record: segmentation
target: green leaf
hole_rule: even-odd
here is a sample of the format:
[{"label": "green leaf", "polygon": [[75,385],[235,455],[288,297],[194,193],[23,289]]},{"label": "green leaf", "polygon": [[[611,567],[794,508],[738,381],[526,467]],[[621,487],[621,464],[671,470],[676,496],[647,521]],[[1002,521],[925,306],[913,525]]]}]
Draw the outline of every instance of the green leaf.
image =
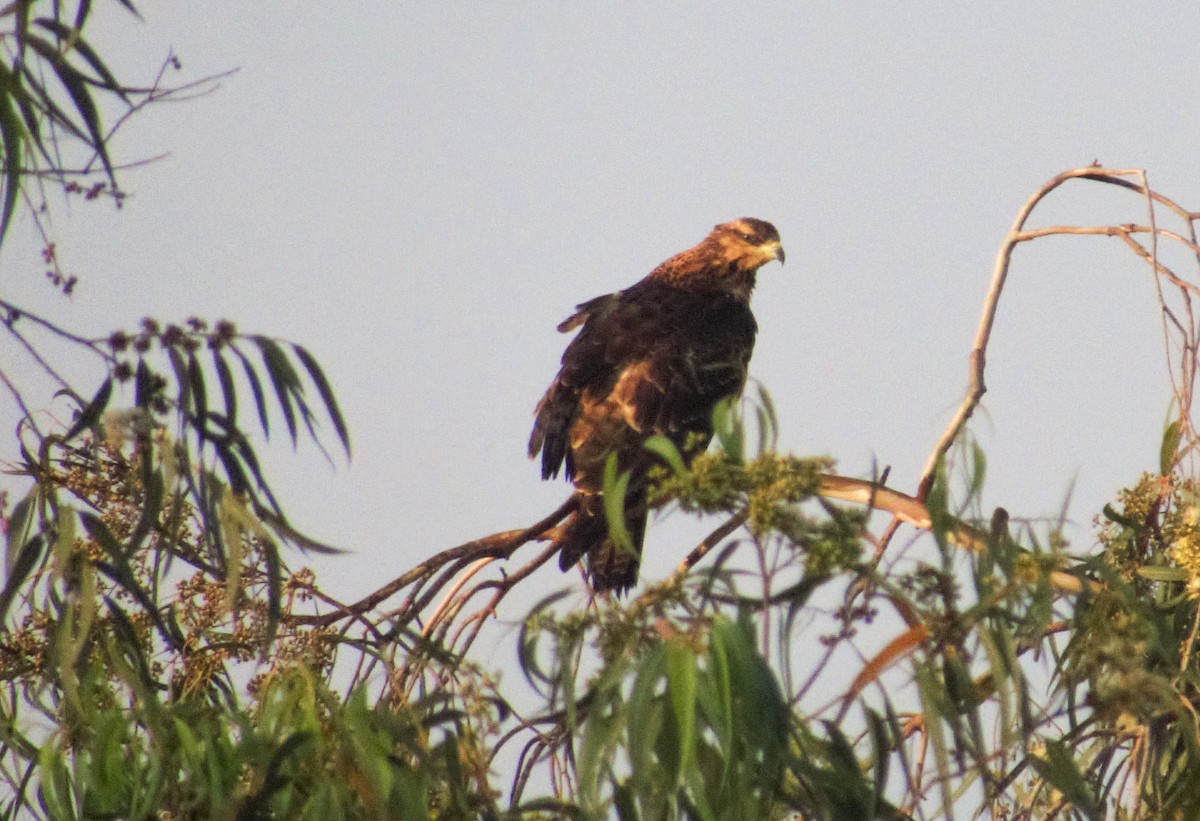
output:
[{"label": "green leaf", "polygon": [[186,370],[190,393],[193,401],[196,424],[202,432],[207,412],[207,394],[205,382],[202,370],[194,353],[189,353]]},{"label": "green leaf", "polygon": [[728,397],[716,403],[712,413],[713,428],[722,449],[733,462],[739,464],[744,461],[744,427],[737,416],[734,397]]},{"label": "green leaf", "polygon": [[[63,55],[51,44],[37,37],[26,34],[25,42],[32,47],[51,65],[63,86],[67,91],[83,123],[90,140],[89,144],[93,149],[100,160],[111,183],[115,186],[115,176],[106,146],[106,141],[97,108],[82,74],[67,62]],[[63,115],[61,125],[72,128],[78,133],[78,129]]]},{"label": "green leaf", "polygon": [[6,541],[6,568],[10,576],[18,561],[17,556],[20,549],[24,547],[29,537],[30,527],[34,517],[34,504],[38,497],[39,485],[35,484],[23,498],[14,505],[7,524]]},{"label": "green leaf", "polygon": [[166,348],[167,357],[175,377],[177,388],[176,404],[179,410],[184,413],[195,413],[192,403],[191,382],[188,376],[187,364],[179,350],[174,345]]},{"label": "green leaf", "polygon": [[131,595],[151,619],[168,644],[172,647],[176,647],[176,638],[167,628],[163,621],[152,597],[139,583],[129,561],[126,549],[120,544],[104,522],[94,513],[87,511],[80,511],[78,515],[89,535],[103,548],[110,558],[109,562],[95,561],[95,567]]},{"label": "green leaf", "polygon": [[[726,645],[730,635],[725,630],[715,629],[710,632],[710,644],[708,658],[709,672],[700,691],[699,701],[704,708],[709,724],[716,736],[719,747],[727,751],[733,748],[735,722],[734,707],[734,686],[729,658],[730,652]],[[728,778],[733,762],[732,756],[726,755],[721,779],[723,784]]]},{"label": "green leaf", "polygon": [[68,505],[62,505],[56,511],[55,536],[51,551],[54,558],[54,578],[59,581],[64,577],[75,549],[77,519],[73,508]]},{"label": "green leaf", "polygon": [[90,428],[96,425],[111,399],[113,384],[112,378],[108,377],[104,381],[97,393],[80,414],[64,436],[64,441],[69,441],[86,429]]},{"label": "green leaf", "polygon": [[668,690],[678,730],[678,757],[679,767],[677,784],[681,783],[693,765],[695,757],[696,733],[697,665],[696,656],[683,640],[674,640],[667,643],[666,651]]},{"label": "green leaf", "polygon": [[219,348],[212,348],[212,357],[222,392],[227,428],[236,428],[237,408],[235,382],[230,368]]},{"label": "green leaf", "polygon": [[[82,25],[78,21],[74,27],[67,26],[58,21],[43,17],[35,20],[35,24],[53,32],[63,42],[67,42],[92,68],[99,75],[100,80],[85,78],[86,80],[118,95],[122,100],[129,101],[124,89],[94,49],[78,35]],[[79,12],[83,12],[87,3],[81,3]]]},{"label": "green leaf", "polygon": [[157,525],[165,493],[165,482],[160,471],[153,469],[149,453],[143,455],[145,469],[142,478],[145,492],[138,521],[129,538],[130,551],[134,551],[140,548],[152,528]]},{"label": "green leaf", "polygon": [[265,437],[269,438],[269,417],[266,404],[265,394],[260,380],[251,362],[238,348],[230,346],[242,362],[245,375],[250,386],[254,397],[261,427]]},{"label": "green leaf", "polygon": [[319,392],[331,421],[348,457],[351,450],[348,429],[340,410],[334,393],[320,366],[307,350],[300,346],[292,344],[297,357],[301,361]]},{"label": "green leaf", "polygon": [[986,476],[986,454],[978,442],[971,441],[971,467],[970,482],[968,490],[968,498],[972,499],[977,498],[983,487]]},{"label": "green leaf", "polygon": [[61,751],[56,741],[52,740],[44,744],[39,752],[38,760],[40,780],[39,793],[49,817],[63,821],[73,821],[76,817],[69,774]]},{"label": "green leaf", "polygon": [[45,540],[42,533],[38,533],[26,541],[22,546],[11,566],[10,571],[3,590],[0,594],[0,626],[4,623],[8,611],[26,579],[40,561]]},{"label": "green leaf", "polygon": [[4,180],[2,201],[0,201],[0,244],[2,244],[12,218],[20,189],[20,175],[22,167],[22,143],[25,133],[25,129],[13,104],[13,94],[19,94],[15,77],[0,63],[0,143],[3,149],[3,172]]},{"label": "green leaf", "polygon": [[1160,582],[1186,582],[1190,577],[1189,573],[1182,568],[1156,565],[1144,565],[1136,568],[1136,573],[1141,577]]},{"label": "green leaf", "polygon": [[280,772],[287,759],[297,753],[301,747],[314,740],[315,734],[309,731],[300,731],[292,734],[277,748],[270,761],[266,770],[262,787],[255,799],[262,801],[262,808],[266,810],[266,802],[269,797],[284,786],[288,780]]},{"label": "green leaf", "polygon": [[892,746],[889,739],[888,724],[885,719],[873,710],[867,709],[866,714],[867,723],[872,743],[872,750],[875,763],[873,781],[875,786],[874,803],[871,814],[875,815],[874,809],[884,804],[884,791],[888,783],[889,765],[891,750]]},{"label": "green leaf", "polygon": [[131,659],[135,666],[128,671],[137,677],[126,680],[129,685],[142,687],[143,708],[151,705],[146,698],[157,691],[159,687],[154,678],[144,652],[143,643],[134,625],[125,612],[108,595],[103,598],[108,608],[111,619],[112,637],[117,646],[113,649],[119,652],[121,660],[127,662]]},{"label": "green leaf", "polygon": [[268,594],[268,618],[265,633],[265,641],[268,645],[274,640],[281,620],[283,575],[282,568],[278,547],[274,540],[266,539],[262,541],[263,558],[267,566]]},{"label": "green leaf", "polygon": [[1102,509],[1102,513],[1108,520],[1127,528],[1136,531],[1139,527],[1138,523],[1119,512],[1109,504],[1107,502]]},{"label": "green leaf", "polygon": [[629,471],[617,473],[617,455],[615,451],[607,457],[603,478],[603,503],[610,537],[617,546],[632,553],[634,548],[625,517],[625,500],[631,476]]},{"label": "green leaf", "polygon": [[673,441],[661,434],[656,434],[648,439],[643,443],[644,448],[660,456],[672,469],[678,476],[687,473],[687,467],[679,450]]},{"label": "green leaf", "polygon": [[296,414],[293,402],[293,391],[298,384],[298,378],[282,350],[274,341],[262,336],[255,336],[251,339],[259,346],[263,361],[276,393],[276,397],[284,416],[293,444],[297,444],[297,433]]},{"label": "green leaf", "polygon": [[1160,474],[1166,476],[1171,473],[1182,437],[1183,431],[1180,419],[1169,424],[1164,431],[1160,448]]},{"label": "green leaf", "polygon": [[1091,819],[1103,819],[1103,813],[1090,786],[1079,769],[1073,754],[1060,739],[1045,739],[1045,756],[1029,755],[1028,760],[1035,770],[1053,786],[1062,793],[1063,797]]},{"label": "green leaf", "polygon": [[662,703],[656,692],[660,681],[666,672],[666,651],[664,645],[660,644],[651,649],[640,663],[626,706],[626,730],[628,738],[628,755],[634,781],[653,781],[657,767],[654,752],[654,746],[663,724]]},{"label": "green leaf", "polygon": [[139,358],[135,373],[135,406],[141,408],[148,408],[154,392],[154,374],[146,363],[144,358]]},{"label": "green leaf", "polygon": [[757,403],[757,411],[759,434],[759,454],[776,448],[778,438],[778,416],[776,408],[769,392],[760,382],[757,386],[758,399]]}]

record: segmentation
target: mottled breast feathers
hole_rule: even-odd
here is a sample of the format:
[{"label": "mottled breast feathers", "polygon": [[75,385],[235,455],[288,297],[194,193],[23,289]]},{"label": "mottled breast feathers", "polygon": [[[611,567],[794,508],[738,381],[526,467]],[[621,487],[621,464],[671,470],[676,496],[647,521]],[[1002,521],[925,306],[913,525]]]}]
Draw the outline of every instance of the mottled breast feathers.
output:
[{"label": "mottled breast feathers", "polygon": [[696,293],[649,278],[628,289],[583,303],[575,314],[558,327],[564,332],[583,326],[564,354],[560,372],[538,407],[529,449],[531,457],[541,450],[543,479],[555,476],[565,463],[567,479],[575,478],[576,468],[570,452],[571,430],[585,408],[608,401],[624,423],[642,439],[658,433],[678,438],[680,446],[689,431],[707,428],[714,403],[739,392],[744,384],[757,326],[747,304],[730,297]]}]

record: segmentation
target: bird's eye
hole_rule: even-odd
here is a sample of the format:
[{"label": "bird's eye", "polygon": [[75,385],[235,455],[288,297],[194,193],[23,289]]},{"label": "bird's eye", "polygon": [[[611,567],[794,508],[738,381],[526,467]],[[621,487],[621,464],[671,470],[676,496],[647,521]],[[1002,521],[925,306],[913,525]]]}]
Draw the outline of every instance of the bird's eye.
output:
[{"label": "bird's eye", "polygon": [[741,239],[748,243],[753,243],[753,237],[751,234],[744,232],[738,232]]}]

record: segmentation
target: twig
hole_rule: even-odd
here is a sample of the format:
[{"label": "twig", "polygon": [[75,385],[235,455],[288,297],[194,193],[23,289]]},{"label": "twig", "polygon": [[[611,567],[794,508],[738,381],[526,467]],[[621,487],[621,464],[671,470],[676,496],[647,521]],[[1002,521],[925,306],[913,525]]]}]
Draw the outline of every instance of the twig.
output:
[{"label": "twig", "polygon": [[543,535],[576,509],[579,500],[573,495],[550,515],[527,528],[496,533],[441,552],[428,560],[418,565],[359,601],[334,611],[320,615],[295,617],[292,623],[324,626],[345,618],[361,614],[372,609],[396,593],[419,579],[430,576],[439,568],[465,557],[469,563],[484,557],[509,558],[517,548]]},{"label": "twig", "polygon": [[749,507],[743,507],[713,531],[693,549],[677,567],[672,576],[672,580],[677,580],[683,576],[702,559],[716,545],[747,522],[749,518]]}]

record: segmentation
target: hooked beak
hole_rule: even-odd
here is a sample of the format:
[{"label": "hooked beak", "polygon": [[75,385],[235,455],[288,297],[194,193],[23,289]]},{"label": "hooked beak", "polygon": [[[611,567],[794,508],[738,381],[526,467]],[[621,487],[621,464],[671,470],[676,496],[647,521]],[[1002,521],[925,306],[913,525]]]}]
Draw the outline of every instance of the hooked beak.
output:
[{"label": "hooked beak", "polygon": [[782,265],[784,263],[786,258],[785,251],[779,242],[774,242],[769,245],[765,246],[765,250],[769,251],[774,259],[779,261]]}]

